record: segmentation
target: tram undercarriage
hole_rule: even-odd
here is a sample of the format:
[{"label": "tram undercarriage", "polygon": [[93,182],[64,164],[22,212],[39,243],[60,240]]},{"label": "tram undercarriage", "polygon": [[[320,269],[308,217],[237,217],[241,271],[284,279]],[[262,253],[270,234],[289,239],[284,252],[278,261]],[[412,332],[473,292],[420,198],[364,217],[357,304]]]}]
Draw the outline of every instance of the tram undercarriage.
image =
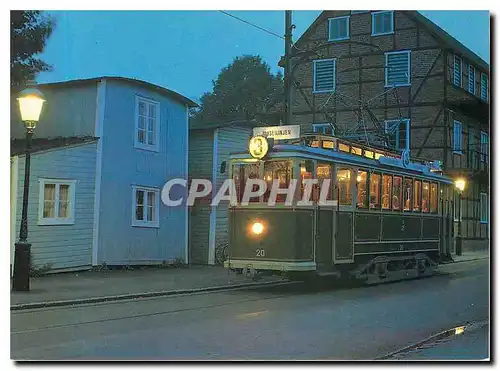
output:
[{"label": "tram undercarriage", "polygon": [[387,256],[377,256],[367,261],[360,263],[354,263],[337,266],[330,270],[317,271],[315,270],[272,270],[273,262],[266,262],[269,268],[265,269],[254,268],[254,264],[247,263],[243,268],[235,268],[241,264],[234,262],[225,265],[230,269],[244,275],[253,280],[259,280],[262,276],[269,275],[280,275],[292,280],[311,281],[320,278],[345,281],[346,280],[363,282],[365,284],[370,285],[428,277],[433,276],[438,263],[424,253],[418,253],[413,255]]}]

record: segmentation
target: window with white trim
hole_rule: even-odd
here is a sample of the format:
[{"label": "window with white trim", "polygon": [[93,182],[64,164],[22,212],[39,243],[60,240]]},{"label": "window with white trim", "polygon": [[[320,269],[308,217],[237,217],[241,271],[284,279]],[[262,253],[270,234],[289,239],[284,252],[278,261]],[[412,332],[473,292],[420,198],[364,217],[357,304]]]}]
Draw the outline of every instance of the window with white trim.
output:
[{"label": "window with white trim", "polygon": [[486,74],[482,73],[481,74],[481,99],[485,101],[488,101],[488,77]]},{"label": "window with white trim", "polygon": [[159,227],[159,212],[160,190],[156,188],[133,186],[133,201],[132,199],[133,208],[132,225],[134,226],[149,227]]},{"label": "window with white trim", "polygon": [[462,154],[463,144],[462,127],[462,123],[458,121],[454,120],[453,133],[453,152],[455,153]]},{"label": "window with white trim", "polygon": [[489,210],[488,194],[486,193],[480,193],[480,222],[483,223],[488,223]]},{"label": "window with white trim", "polygon": [[410,62],[411,56],[410,51],[400,51],[396,52],[391,52],[385,53],[385,87],[402,86],[409,85],[411,84],[410,71]]},{"label": "window with white trim", "polygon": [[155,151],[159,151],[159,103],[155,101],[140,97],[136,97],[136,107],[135,130],[135,147],[137,148]]},{"label": "window with white trim", "polygon": [[471,94],[475,94],[475,68],[473,65],[469,64],[468,69],[468,90]]},{"label": "window with white trim", "polygon": [[335,91],[335,87],[336,59],[324,59],[322,60],[317,60],[313,61],[313,78],[314,82],[313,93],[320,93],[331,92]]},{"label": "window with white trim", "polygon": [[484,162],[488,162],[488,133],[484,132],[481,132],[481,161]]},{"label": "window with white trim", "polygon": [[328,20],[329,28],[329,32],[328,41],[336,41],[349,39],[350,16],[344,16],[342,17],[331,18]]},{"label": "window with white trim", "polygon": [[394,11],[381,11],[377,12],[372,12],[372,36],[391,34],[394,32]]},{"label": "window with white trim", "polygon": [[399,151],[407,149],[409,151],[410,143],[410,121],[411,120],[407,119],[395,120],[385,120],[385,133],[387,134],[389,142],[388,143],[388,147]]},{"label": "window with white trim", "polygon": [[38,224],[41,225],[53,225],[74,224],[75,218],[75,212],[74,208],[75,204],[75,188],[76,180],[71,180],[39,179],[39,201]]},{"label": "window with white trim", "polygon": [[334,126],[328,123],[321,123],[319,124],[313,124],[312,126],[313,132],[317,133],[321,133],[325,135],[334,135]]},{"label": "window with white trim", "polygon": [[454,55],[453,81],[454,85],[461,87],[462,85],[462,60],[460,56]]}]

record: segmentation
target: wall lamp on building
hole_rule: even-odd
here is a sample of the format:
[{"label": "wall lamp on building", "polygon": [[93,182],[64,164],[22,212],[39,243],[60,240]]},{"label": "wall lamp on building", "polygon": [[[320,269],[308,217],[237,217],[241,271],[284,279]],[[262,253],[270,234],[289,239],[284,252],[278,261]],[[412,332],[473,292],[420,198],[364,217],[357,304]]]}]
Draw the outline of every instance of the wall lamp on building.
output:
[{"label": "wall lamp on building", "polygon": [[45,101],[43,94],[35,88],[29,87],[19,93],[18,101],[21,114],[21,118],[24,124],[26,131],[25,166],[25,171],[23,197],[22,213],[19,240],[15,245],[14,267],[12,285],[13,291],[29,291],[30,287],[30,260],[31,244],[27,242],[28,230],[27,214],[28,208],[29,180],[30,174],[30,157],[31,143],[35,127],[39,120],[43,105]]},{"label": "wall lamp on building", "polygon": [[466,180],[462,178],[459,178],[455,180],[455,187],[457,191],[459,196],[458,207],[458,229],[456,243],[456,254],[460,256],[461,254],[462,256],[462,217],[461,210],[462,198],[462,194],[466,187]]}]

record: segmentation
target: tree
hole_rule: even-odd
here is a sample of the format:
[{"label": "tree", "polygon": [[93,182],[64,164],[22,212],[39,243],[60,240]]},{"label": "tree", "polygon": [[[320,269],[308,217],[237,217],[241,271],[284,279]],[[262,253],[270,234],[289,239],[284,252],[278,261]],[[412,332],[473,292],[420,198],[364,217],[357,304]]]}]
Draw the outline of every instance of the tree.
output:
[{"label": "tree", "polygon": [[34,79],[37,73],[51,70],[52,67],[36,56],[43,51],[47,40],[51,34],[55,24],[53,18],[40,11],[11,11],[11,88],[15,88],[23,85],[26,81]]},{"label": "tree", "polygon": [[221,122],[243,119],[250,120],[254,119],[272,121],[277,124],[283,110],[283,78],[280,72],[273,76],[268,64],[259,56],[248,56],[236,57],[231,64],[221,70],[216,80],[212,81],[213,87],[213,92],[204,94],[200,100],[201,105],[200,110],[193,115],[193,119],[197,124]]}]

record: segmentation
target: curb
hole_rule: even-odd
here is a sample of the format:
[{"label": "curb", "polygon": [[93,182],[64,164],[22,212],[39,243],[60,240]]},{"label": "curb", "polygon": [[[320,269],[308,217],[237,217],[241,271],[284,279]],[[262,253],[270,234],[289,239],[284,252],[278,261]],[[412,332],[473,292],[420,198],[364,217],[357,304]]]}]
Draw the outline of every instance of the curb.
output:
[{"label": "curb", "polygon": [[457,260],[459,261],[454,260],[446,263],[442,263],[446,265],[447,264],[460,263],[474,261],[481,260],[485,260],[491,258],[488,256],[484,257],[472,258],[471,259],[463,260]]},{"label": "curb", "polygon": [[126,294],[110,296],[77,299],[21,304],[11,305],[9,310],[13,311],[44,308],[59,307],[71,306],[85,304],[100,303],[136,299],[171,296],[185,294],[192,294],[206,292],[212,292],[244,288],[261,287],[285,285],[294,282],[286,280],[287,281],[275,281],[259,283],[258,282],[235,284],[231,285],[217,286],[202,288],[186,289],[182,289],[166,291],[146,292],[131,294]]}]

